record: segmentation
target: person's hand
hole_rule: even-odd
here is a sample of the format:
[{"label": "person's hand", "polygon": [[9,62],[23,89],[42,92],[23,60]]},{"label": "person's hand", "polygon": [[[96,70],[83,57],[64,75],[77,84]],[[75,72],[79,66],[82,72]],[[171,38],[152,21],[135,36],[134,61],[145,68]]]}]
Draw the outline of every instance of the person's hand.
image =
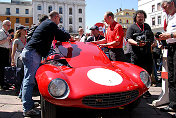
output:
[{"label": "person's hand", "polygon": [[163,46],[162,45],[158,45],[158,48],[163,48]]},{"label": "person's hand", "polygon": [[167,40],[165,39],[171,38],[171,34],[169,33],[163,33],[159,35],[159,40]]},{"label": "person's hand", "polygon": [[12,67],[15,67],[16,66],[14,61],[12,61],[11,64]]},{"label": "person's hand", "polygon": [[92,41],[92,43],[97,44],[99,43],[96,41]]},{"label": "person's hand", "polygon": [[75,42],[74,38],[72,37],[68,40],[71,42]]},{"label": "person's hand", "polygon": [[10,41],[12,37],[10,36],[12,35],[8,35],[7,40]]},{"label": "person's hand", "polygon": [[144,42],[139,42],[138,46],[142,47],[146,45],[146,43]]}]

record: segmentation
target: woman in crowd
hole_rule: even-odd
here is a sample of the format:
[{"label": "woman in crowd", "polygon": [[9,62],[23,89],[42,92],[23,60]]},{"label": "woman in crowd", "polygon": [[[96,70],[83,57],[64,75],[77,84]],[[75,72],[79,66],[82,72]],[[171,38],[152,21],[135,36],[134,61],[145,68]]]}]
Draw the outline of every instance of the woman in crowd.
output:
[{"label": "woman in crowd", "polygon": [[23,78],[24,74],[23,64],[21,59],[20,56],[21,53],[26,44],[26,34],[27,32],[25,27],[23,26],[19,26],[16,32],[15,31],[14,40],[12,46],[11,60],[11,64],[12,68],[14,66],[20,68],[21,68],[21,69],[17,76],[19,78],[17,78],[18,80],[17,85],[15,85],[16,88],[18,92],[19,92]]}]

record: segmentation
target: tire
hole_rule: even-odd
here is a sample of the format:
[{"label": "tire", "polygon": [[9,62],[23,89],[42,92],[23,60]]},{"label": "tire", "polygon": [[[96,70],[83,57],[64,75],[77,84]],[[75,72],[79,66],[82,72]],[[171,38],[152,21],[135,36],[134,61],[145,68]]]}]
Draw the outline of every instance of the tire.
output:
[{"label": "tire", "polygon": [[41,96],[41,118],[56,118],[56,105],[52,104],[51,103],[47,101]]}]

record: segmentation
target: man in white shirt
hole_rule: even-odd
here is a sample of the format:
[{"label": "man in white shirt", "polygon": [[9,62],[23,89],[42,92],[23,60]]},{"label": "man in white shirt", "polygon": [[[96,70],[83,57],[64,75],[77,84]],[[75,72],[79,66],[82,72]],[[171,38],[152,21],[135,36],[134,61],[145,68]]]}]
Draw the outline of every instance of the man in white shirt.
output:
[{"label": "man in white shirt", "polygon": [[[168,62],[167,60],[168,66],[168,72],[169,90],[169,99],[170,103],[167,107],[163,108],[160,109],[160,110],[165,112],[176,111],[176,0],[163,0],[162,5],[162,7],[164,11],[168,15],[167,22],[167,30],[166,32],[159,35],[159,40],[166,40],[166,41],[168,44]],[[176,118],[176,117],[175,113],[173,117],[174,117]]]},{"label": "man in white shirt", "polygon": [[4,67],[9,66],[10,66],[10,60],[9,62],[10,53],[9,55],[10,51],[10,41],[11,37],[8,32],[8,30],[9,30],[11,26],[11,22],[8,20],[4,20],[2,25],[2,29],[0,29],[0,53],[2,57],[1,56],[0,71],[0,84],[2,89],[8,89],[8,84],[7,86],[4,82]]}]

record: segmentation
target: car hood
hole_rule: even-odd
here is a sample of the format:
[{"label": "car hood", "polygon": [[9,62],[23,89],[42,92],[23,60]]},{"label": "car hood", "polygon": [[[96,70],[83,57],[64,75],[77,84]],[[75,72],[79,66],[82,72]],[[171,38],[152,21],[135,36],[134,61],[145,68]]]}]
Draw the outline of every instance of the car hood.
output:
[{"label": "car hood", "polygon": [[127,91],[138,90],[139,86],[138,84],[130,80],[133,79],[129,77],[118,68],[101,66],[87,66],[89,67],[72,68],[68,69],[63,69],[63,72],[66,78],[65,81],[67,82],[70,89],[70,93],[69,97],[73,99],[80,98],[89,95],[97,94],[114,93],[123,92]]},{"label": "car hood", "polygon": [[57,52],[62,54],[62,55],[66,60],[70,66],[75,68],[79,67],[94,66],[98,65],[99,66],[107,66],[111,65],[111,61],[109,59],[100,48],[96,45],[92,43],[88,42],[73,42],[71,43],[67,42],[63,42],[62,45],[58,46],[59,47],[55,49],[56,51]]}]

